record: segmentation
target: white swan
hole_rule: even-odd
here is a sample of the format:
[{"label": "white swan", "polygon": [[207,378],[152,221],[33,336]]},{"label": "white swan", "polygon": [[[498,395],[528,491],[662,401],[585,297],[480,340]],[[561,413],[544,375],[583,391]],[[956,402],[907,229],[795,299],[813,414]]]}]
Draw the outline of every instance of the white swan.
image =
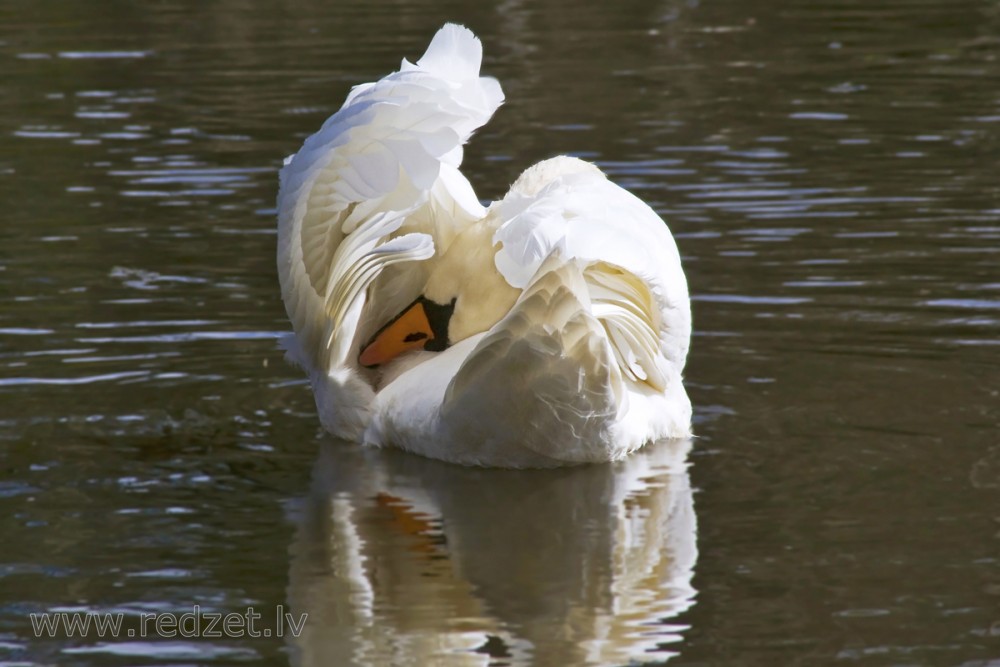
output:
[{"label": "white swan", "polygon": [[513,467],[546,466],[617,459],[655,439],[690,435],[691,406],[681,381],[691,330],[688,290],[676,245],[665,223],[643,202],[608,180],[596,166],[562,156],[539,163],[522,173],[505,197],[484,210],[459,168],[464,143],[504,101],[498,81],[479,75],[483,47],[469,29],[449,24],[439,30],[422,58],[379,81],[354,87],[344,104],[280,170],[278,264],[282,295],[294,332],[285,342],[289,359],[307,369],[322,425],[334,435],[369,444],[394,446],[457,463]]}]

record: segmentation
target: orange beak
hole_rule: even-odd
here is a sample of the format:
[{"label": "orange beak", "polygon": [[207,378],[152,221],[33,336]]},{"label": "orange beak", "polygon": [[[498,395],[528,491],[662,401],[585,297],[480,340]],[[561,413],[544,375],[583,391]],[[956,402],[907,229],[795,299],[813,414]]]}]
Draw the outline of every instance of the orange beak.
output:
[{"label": "orange beak", "polygon": [[455,299],[443,305],[421,296],[376,333],[361,350],[357,361],[369,368],[383,364],[410,350],[427,350],[431,352],[439,352],[448,346],[448,324],[455,309]]},{"label": "orange beak", "polygon": [[455,299],[445,304],[436,303],[425,297],[421,296],[376,333],[361,350],[358,360],[362,366],[372,367],[389,361],[410,350],[426,350],[430,352],[439,352],[448,347],[448,324],[455,309]]},{"label": "orange beak", "polygon": [[[360,364],[367,367],[373,367],[387,362],[405,352],[416,349],[424,349],[429,342],[436,341],[439,337],[435,332],[426,304],[431,304],[426,299],[420,298],[382,328],[375,335],[363,349],[359,357]],[[444,345],[431,345],[431,349],[443,349]]]}]

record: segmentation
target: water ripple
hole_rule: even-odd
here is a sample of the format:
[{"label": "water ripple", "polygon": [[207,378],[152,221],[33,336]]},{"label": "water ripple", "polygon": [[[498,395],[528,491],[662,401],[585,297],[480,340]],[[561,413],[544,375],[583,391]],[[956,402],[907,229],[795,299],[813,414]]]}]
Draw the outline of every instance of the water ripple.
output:
[{"label": "water ripple", "polygon": [[110,373],[90,376],[62,378],[22,377],[0,378],[0,387],[10,387],[24,385],[55,385],[59,386],[82,385],[144,377],[150,375],[150,371],[123,371],[125,372]]}]

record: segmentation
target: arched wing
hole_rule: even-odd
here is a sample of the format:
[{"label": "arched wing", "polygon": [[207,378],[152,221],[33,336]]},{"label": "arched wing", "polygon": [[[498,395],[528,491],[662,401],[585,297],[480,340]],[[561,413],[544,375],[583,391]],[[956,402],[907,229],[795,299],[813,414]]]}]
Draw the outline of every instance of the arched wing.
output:
[{"label": "arched wing", "polygon": [[610,348],[624,377],[662,391],[670,374],[679,377],[685,363],[691,331],[691,318],[688,290],[677,247],[665,223],[649,206],[595,171],[568,174],[555,178],[536,193],[526,196],[513,191],[501,203],[499,213],[505,220],[494,237],[502,245],[496,256],[497,267],[510,284],[527,289],[540,273],[539,268],[554,255],[581,263],[589,295],[589,312],[603,325]]},{"label": "arched wing", "polygon": [[366,295],[384,285],[385,298],[379,293],[379,309],[389,312],[415,297],[420,284],[407,272],[420,272],[419,263],[447,245],[461,228],[485,214],[468,181],[459,173],[464,142],[489,119],[504,100],[497,80],[479,75],[483,47],[470,30],[450,23],[437,32],[423,57],[413,64],[404,60],[400,70],[376,82],[356,86],[343,105],[281,168],[278,201],[278,267],[282,296],[296,336],[288,346],[291,358],[309,368],[325,370],[346,363],[357,338],[365,334],[365,322],[381,315],[365,311]]}]

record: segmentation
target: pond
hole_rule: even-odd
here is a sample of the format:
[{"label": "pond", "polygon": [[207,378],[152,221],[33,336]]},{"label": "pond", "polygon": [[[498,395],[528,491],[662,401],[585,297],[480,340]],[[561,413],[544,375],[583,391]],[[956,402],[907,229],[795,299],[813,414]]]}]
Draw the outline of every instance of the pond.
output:
[{"label": "pond", "polygon": [[[618,665],[647,661],[677,665],[995,665],[1000,658],[1000,189],[1000,6],[990,0],[862,2],[658,0],[586,5],[568,2],[352,2],[15,2],[0,8],[0,201],[0,661],[0,665]],[[522,168],[563,152],[593,161],[664,216],[677,240],[691,287],[695,326],[685,382],[695,407],[695,439],[654,444],[621,464],[520,472],[460,468],[392,451],[363,450],[322,435],[306,380],[284,360],[275,340],[288,329],[275,269],[277,169],[343,100],[352,85],[376,79],[419,54],[446,20],[468,24],[485,44],[484,72],[500,79],[508,101],[468,145],[463,170],[483,198],[499,198]],[[38,623],[59,613],[124,620],[117,632],[47,633]],[[198,622],[235,615],[227,632],[190,631]]]}]

